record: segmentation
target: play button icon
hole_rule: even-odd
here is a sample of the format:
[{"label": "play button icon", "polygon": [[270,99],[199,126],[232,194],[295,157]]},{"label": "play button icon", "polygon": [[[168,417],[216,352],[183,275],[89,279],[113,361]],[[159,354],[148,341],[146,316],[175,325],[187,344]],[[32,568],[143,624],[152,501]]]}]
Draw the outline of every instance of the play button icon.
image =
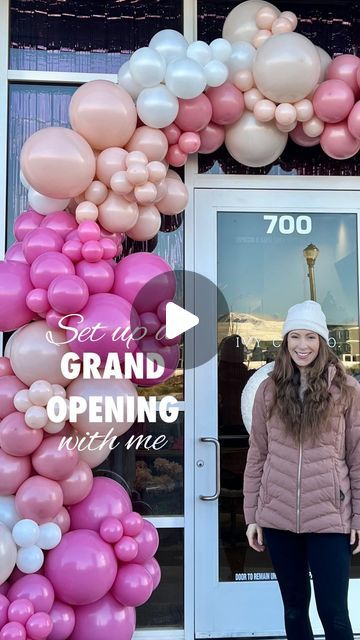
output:
[{"label": "play button icon", "polygon": [[195,315],[172,302],[168,302],[166,306],[166,338],[172,339],[188,331],[199,323],[199,318]]}]

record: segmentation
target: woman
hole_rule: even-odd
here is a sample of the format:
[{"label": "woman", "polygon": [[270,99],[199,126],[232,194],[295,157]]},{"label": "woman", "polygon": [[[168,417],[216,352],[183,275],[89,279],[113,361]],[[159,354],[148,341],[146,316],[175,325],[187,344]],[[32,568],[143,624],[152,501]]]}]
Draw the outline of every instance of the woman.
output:
[{"label": "woman", "polygon": [[354,554],[360,552],[360,386],[356,380],[346,374],[341,363],[328,346],[328,330],[325,317],[318,302],[306,301],[290,308],[283,327],[283,338],[272,374],[258,387],[253,408],[250,444],[244,477],[244,508],[249,545],[257,551],[263,551],[265,541],[270,554],[283,599],[287,640],[311,640],[313,636],[309,618],[310,586],[309,569],[312,575],[317,607],[327,640],[354,640],[347,606],[347,597],[352,544]]}]

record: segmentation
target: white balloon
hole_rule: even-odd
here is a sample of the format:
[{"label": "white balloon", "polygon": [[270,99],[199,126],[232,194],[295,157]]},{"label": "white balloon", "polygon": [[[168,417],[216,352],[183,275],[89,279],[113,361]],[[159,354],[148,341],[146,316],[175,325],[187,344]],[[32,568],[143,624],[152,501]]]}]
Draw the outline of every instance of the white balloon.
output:
[{"label": "white balloon", "polygon": [[28,194],[28,198],[29,204],[34,210],[40,214],[45,215],[58,211],[63,211],[68,205],[71,199],[57,199],[48,197],[41,194],[31,187],[30,188]]},{"label": "white balloon", "polygon": [[21,169],[20,168],[19,177],[21,182],[23,186],[27,189],[31,188],[29,183],[25,177]]},{"label": "white balloon", "polygon": [[65,425],[65,421],[60,423],[56,423],[51,421],[48,421],[46,425],[42,428],[48,433],[53,434],[59,433],[63,429]]},{"label": "white balloon", "polygon": [[35,573],[42,567],[44,560],[44,556],[43,551],[36,545],[28,547],[19,549],[17,555],[16,563],[18,568],[25,574],[31,574]]},{"label": "white balloon", "polygon": [[322,48],[316,45],[315,46],[315,47],[319,56],[321,68],[319,77],[318,82],[321,83],[325,80],[327,68],[332,61],[332,59],[330,55]]},{"label": "white balloon", "polygon": [[206,79],[204,70],[200,64],[189,58],[182,58],[174,61],[168,64],[165,76],[165,83],[168,89],[176,96],[183,99],[191,99],[200,95],[204,90],[206,86]]},{"label": "white balloon", "polygon": [[43,524],[39,526],[40,533],[39,538],[37,543],[40,548],[44,550],[54,549],[60,542],[62,537],[62,533],[60,527],[55,523],[50,522]]},{"label": "white balloon", "polygon": [[133,53],[130,59],[129,65],[131,74],[135,81],[143,87],[151,87],[156,86],[162,82],[164,78],[166,67],[165,59],[155,50],[149,47],[142,47]]},{"label": "white balloon", "polygon": [[223,38],[217,38],[210,43],[210,48],[212,52],[213,58],[222,62],[226,62],[229,59],[232,52],[232,47],[231,43],[227,40]]},{"label": "white balloon", "polygon": [[223,84],[227,79],[229,74],[227,66],[222,62],[218,60],[211,60],[206,66],[205,64],[204,70],[206,78],[207,85],[211,87],[217,87]]},{"label": "white balloon", "polygon": [[15,524],[19,521],[21,517],[18,513],[15,506],[15,496],[0,496],[0,523],[2,523],[11,531]]},{"label": "white balloon", "polygon": [[170,92],[168,88],[163,85],[156,87],[143,89],[138,97],[136,105],[138,115],[145,125],[156,128],[163,128],[171,124],[176,118],[179,108],[179,104],[177,98]]},{"label": "white balloon", "polygon": [[232,51],[230,57],[227,62],[230,74],[230,79],[232,82],[232,78],[235,73],[240,70],[247,70],[252,71],[254,60],[256,54],[256,50],[254,46],[248,42],[242,41],[232,44]]},{"label": "white balloon", "polygon": [[154,35],[149,44],[150,48],[154,49],[163,57],[166,62],[170,62],[178,58],[186,56],[188,46],[188,42],[180,32],[170,29],[166,29],[160,31]]},{"label": "white balloon", "polygon": [[12,529],[12,533],[14,541],[19,547],[28,547],[32,546],[36,544],[39,538],[40,533],[39,529],[39,525],[33,520],[29,519],[22,519],[17,522]]},{"label": "white balloon", "polygon": [[135,101],[143,88],[140,84],[136,83],[130,71],[130,64],[127,60],[120,68],[118,72],[118,84],[124,88],[130,95]]},{"label": "white balloon", "polygon": [[200,64],[201,66],[205,66],[212,58],[212,52],[209,45],[206,42],[198,40],[193,42],[188,46],[187,53],[187,57],[194,60]]},{"label": "white balloon", "polygon": [[252,412],[256,393],[260,385],[268,376],[274,367],[274,362],[270,362],[258,369],[250,378],[244,388],[241,397],[241,411],[244,424],[248,432],[250,433],[252,424]]}]

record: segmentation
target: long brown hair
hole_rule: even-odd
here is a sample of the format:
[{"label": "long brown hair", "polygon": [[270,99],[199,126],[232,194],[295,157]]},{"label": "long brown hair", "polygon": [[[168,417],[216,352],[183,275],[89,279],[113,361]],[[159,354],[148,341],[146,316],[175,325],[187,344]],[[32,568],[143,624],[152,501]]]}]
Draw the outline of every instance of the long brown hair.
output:
[{"label": "long brown hair", "polygon": [[275,381],[275,391],[274,400],[270,409],[270,416],[276,411],[284,424],[287,432],[292,435],[297,442],[303,437],[310,437],[314,443],[320,434],[329,427],[329,415],[333,406],[333,398],[328,388],[329,384],[328,380],[329,368],[332,364],[335,368],[332,383],[338,387],[343,402],[347,405],[351,397],[352,389],[347,383],[345,371],[342,364],[323,338],[319,336],[320,343],[318,355],[307,369],[307,386],[302,401],[299,394],[300,382],[300,370],[291,358],[288,348],[286,335],[283,340],[275,361],[275,367],[269,376]]}]

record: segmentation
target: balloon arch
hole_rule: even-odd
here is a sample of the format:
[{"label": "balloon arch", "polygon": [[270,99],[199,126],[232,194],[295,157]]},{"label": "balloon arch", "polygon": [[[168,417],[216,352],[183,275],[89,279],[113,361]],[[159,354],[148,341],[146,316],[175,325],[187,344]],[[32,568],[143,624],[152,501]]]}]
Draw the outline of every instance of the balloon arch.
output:
[{"label": "balloon arch", "polygon": [[[71,129],[52,127],[39,130],[26,141],[21,152],[21,180],[28,189],[29,208],[14,221],[15,242],[0,265],[0,330],[13,332],[0,365],[0,640],[118,640],[131,640],[135,627],[135,608],[146,602],[160,581],[160,568],[154,556],[159,543],[156,528],[134,511],[125,488],[107,477],[94,477],[91,470],[107,458],[110,448],[77,450],[59,446],[63,436],[75,435],[90,439],[95,430],[105,437],[104,425],[93,423],[87,413],[79,421],[50,421],[47,408],[55,395],[66,401],[74,395],[86,398],[102,395],[137,399],[137,387],[154,385],[150,378],[133,374],[132,380],[86,379],[81,375],[71,382],[62,374],[61,361],[70,349],[68,336],[73,336],[75,314],[81,314],[81,328],[105,324],[104,340],[90,343],[102,363],[114,348],[121,362],[125,359],[125,342],[109,343],[109,337],[116,327],[129,328],[132,313],[148,334],[127,347],[132,353],[161,353],[165,364],[159,383],[172,377],[179,359],[179,340],[155,337],[164,328],[166,303],[175,297],[175,280],[171,268],[161,257],[145,252],[123,255],[125,241],[151,241],[160,229],[162,218],[182,213],[189,199],[186,186],[173,168],[184,166],[190,153],[214,153],[224,142],[231,156],[248,167],[267,166],[283,152],[289,136],[298,145],[308,147],[320,144],[325,154],[336,159],[348,159],[360,150],[360,58],[343,54],[334,59],[296,30],[297,16],[261,0],[247,0],[236,7],[225,20],[222,37],[208,44],[199,40],[189,44],[180,33],[170,30],[160,31],[119,70],[118,83],[100,80],[86,83],[74,92],[69,109]],[[156,276],[161,276],[162,288],[153,286],[140,301],[136,294]],[[83,358],[85,346],[79,334],[71,341],[71,350]],[[111,424],[117,437],[131,427],[132,419]],[[51,329],[54,342],[46,339]]]}]

